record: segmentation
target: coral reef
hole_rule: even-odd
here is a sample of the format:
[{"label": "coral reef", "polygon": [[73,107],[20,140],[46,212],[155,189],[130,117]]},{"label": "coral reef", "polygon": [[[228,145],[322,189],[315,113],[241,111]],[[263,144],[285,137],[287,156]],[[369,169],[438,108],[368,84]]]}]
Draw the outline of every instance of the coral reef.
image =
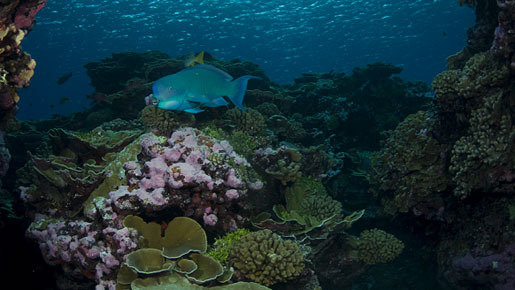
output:
[{"label": "coral reef", "polygon": [[510,289],[514,287],[513,274],[513,244],[515,243],[513,217],[514,158],[513,97],[514,6],[513,1],[459,1],[476,8],[476,25],[469,30],[468,47],[448,59],[449,69],[434,78],[435,106],[430,111],[407,118],[390,136],[381,152],[373,157],[373,170],[370,176],[374,193],[383,200],[383,210],[390,213],[405,212],[422,218],[409,222],[415,227],[439,227],[432,235],[437,244],[438,271],[445,279],[451,289]]},{"label": "coral reef", "polygon": [[296,121],[300,122],[303,128],[308,128],[307,133],[310,138],[306,138],[307,143],[323,139],[333,144],[335,151],[345,151],[349,148],[358,147],[368,150],[375,150],[379,149],[380,131],[392,129],[407,115],[421,109],[430,102],[430,89],[422,82],[405,82],[394,75],[401,72],[402,68],[384,63],[373,63],[364,68],[354,68],[352,75],[331,72],[324,74],[307,74],[295,79],[294,85],[287,87],[284,93],[295,98],[295,104],[287,115],[283,109],[281,110],[284,116],[291,118],[294,113],[302,114]]},{"label": "coral reef", "polygon": [[242,275],[245,279],[268,286],[281,282],[285,282],[293,279],[298,276],[304,267],[303,255],[298,246],[295,242],[288,240],[281,240],[279,236],[273,233],[269,230],[263,230],[251,233],[244,236],[230,248],[230,263],[236,270],[236,275]]},{"label": "coral reef", "polygon": [[[15,193],[18,187],[28,217],[33,220],[26,235],[37,243],[46,262],[59,268],[59,288],[119,288],[126,289],[159,288],[268,289],[249,280],[269,286],[284,282],[294,288],[346,287],[371,264],[390,261],[402,248],[400,241],[379,230],[364,231],[359,239],[346,232],[360,218],[373,224],[374,212],[349,203],[366,195],[366,180],[370,151],[379,149],[380,131],[394,128],[405,117],[425,107],[431,101],[429,88],[421,82],[406,82],[396,76],[402,68],[380,62],[355,69],[350,76],[340,73],[306,74],[296,79],[294,85],[280,86],[271,82],[257,65],[239,60],[221,61],[206,53],[204,60],[236,77],[249,74],[263,77],[263,81],[250,84],[245,101],[246,111],[218,107],[196,115],[161,110],[147,103],[153,80],[184,69],[183,58],[173,59],[160,52],[133,53],[128,51],[85,65],[96,93],[89,96],[95,105],[86,111],[37,122],[21,122],[19,131],[8,134],[7,144],[13,157],[8,175],[17,170],[17,180],[8,181],[7,189]],[[373,171],[370,176],[376,195],[383,199],[384,211],[397,214],[407,212],[432,220],[460,220],[452,214],[458,196],[449,195],[457,183],[464,183],[470,178],[478,179],[489,173],[489,184],[484,186],[477,181],[461,195],[465,200],[479,191],[489,191],[502,185],[503,193],[510,191],[512,163],[506,152],[511,145],[511,120],[504,100],[507,94],[500,86],[507,82],[510,71],[500,59],[512,53],[502,45],[510,40],[498,33],[495,57],[486,54],[460,60],[450,73],[435,80],[436,112],[412,114],[391,133],[385,147],[373,159]],[[6,61],[0,71],[10,86],[9,71],[14,66],[20,74],[15,86],[27,86],[35,63],[27,56],[22,56],[24,68]],[[0,34],[2,43],[21,40],[26,30],[6,27]],[[40,6],[20,12],[17,23],[30,24]],[[477,159],[486,153],[505,157],[502,167],[494,167],[496,159],[484,159],[477,172]],[[497,136],[498,143],[477,143],[478,136]],[[359,191],[351,188],[350,176],[361,180]],[[12,214],[10,200],[0,210]],[[254,233],[246,229],[251,223],[262,230]],[[40,5],[45,1],[19,1]],[[473,254],[478,261],[485,253]],[[448,261],[442,261],[442,267],[450,267]]]},{"label": "coral reef", "polygon": [[397,257],[402,251],[405,245],[393,235],[378,229],[372,229],[370,230],[366,230],[361,233],[359,237],[358,254],[359,259],[367,264],[373,264],[389,262]]}]

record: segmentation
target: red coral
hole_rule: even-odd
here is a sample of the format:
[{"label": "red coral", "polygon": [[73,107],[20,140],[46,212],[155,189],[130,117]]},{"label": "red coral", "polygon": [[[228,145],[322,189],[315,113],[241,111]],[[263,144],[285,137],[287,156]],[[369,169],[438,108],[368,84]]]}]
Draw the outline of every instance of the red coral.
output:
[{"label": "red coral", "polygon": [[30,27],[34,22],[34,18],[37,13],[47,4],[47,0],[38,0],[34,1],[29,1],[22,3],[20,7],[17,9],[14,20],[15,26],[20,29]]}]

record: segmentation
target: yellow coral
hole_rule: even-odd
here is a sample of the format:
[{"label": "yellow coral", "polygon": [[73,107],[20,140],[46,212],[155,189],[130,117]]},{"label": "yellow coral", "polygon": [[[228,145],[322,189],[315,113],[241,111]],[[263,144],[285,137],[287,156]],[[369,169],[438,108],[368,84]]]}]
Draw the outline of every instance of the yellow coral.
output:
[{"label": "yellow coral", "polygon": [[183,112],[177,112],[166,110],[161,109],[154,106],[146,106],[141,112],[140,119],[143,125],[150,128],[156,129],[164,133],[174,130],[181,126],[189,126],[195,124],[195,117],[191,114],[187,114]]},{"label": "yellow coral", "polygon": [[376,228],[374,229],[363,231],[360,235],[360,239],[358,247],[359,253],[359,259],[368,264],[386,263],[397,257],[402,251],[405,245],[393,235]]},{"label": "yellow coral", "polygon": [[296,278],[304,268],[303,256],[297,243],[289,240],[282,240],[277,234],[273,233],[269,230],[261,230],[243,236],[240,241],[234,244],[230,251],[230,264],[247,279],[268,286],[275,284],[279,282],[284,282]]}]

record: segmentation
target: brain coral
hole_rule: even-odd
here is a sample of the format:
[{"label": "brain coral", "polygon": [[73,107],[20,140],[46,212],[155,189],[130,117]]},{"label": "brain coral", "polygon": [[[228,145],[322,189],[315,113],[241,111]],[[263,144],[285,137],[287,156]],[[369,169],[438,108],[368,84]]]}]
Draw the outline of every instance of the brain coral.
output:
[{"label": "brain coral", "polygon": [[360,240],[358,248],[359,252],[359,259],[368,264],[373,264],[389,262],[398,256],[402,251],[405,245],[393,235],[378,229],[364,230],[360,235]]},{"label": "brain coral", "polygon": [[244,278],[267,286],[293,279],[299,275],[304,267],[303,256],[298,246],[295,242],[288,240],[282,240],[277,234],[273,233],[269,230],[263,230],[251,233],[242,237],[240,241],[236,243],[231,247],[230,254],[230,263]]}]

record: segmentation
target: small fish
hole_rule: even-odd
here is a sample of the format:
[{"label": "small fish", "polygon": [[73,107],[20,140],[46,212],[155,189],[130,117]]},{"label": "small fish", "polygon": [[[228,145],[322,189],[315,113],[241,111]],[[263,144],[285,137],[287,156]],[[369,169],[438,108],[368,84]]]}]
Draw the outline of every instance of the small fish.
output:
[{"label": "small fish", "polygon": [[195,66],[195,63],[201,64],[204,64],[203,58],[204,56],[204,51],[202,51],[196,56],[192,54],[189,54],[186,58],[184,62],[185,67]]},{"label": "small fish", "polygon": [[72,72],[69,72],[64,74],[58,78],[57,83],[59,85],[61,85],[68,81],[72,76]]},{"label": "small fish", "polygon": [[59,99],[59,104],[65,104],[70,102],[70,98],[66,97],[68,96],[64,96]]},{"label": "small fish", "polygon": [[200,64],[189,68],[184,69],[175,74],[169,75],[155,81],[153,85],[153,97],[159,100],[158,107],[162,109],[183,111],[191,113],[198,113],[203,111],[199,106],[216,107],[229,104],[223,97],[230,99],[232,103],[242,110],[245,110],[242,103],[249,79],[262,79],[258,77],[247,75],[234,80],[232,76],[221,70],[213,66]]}]

